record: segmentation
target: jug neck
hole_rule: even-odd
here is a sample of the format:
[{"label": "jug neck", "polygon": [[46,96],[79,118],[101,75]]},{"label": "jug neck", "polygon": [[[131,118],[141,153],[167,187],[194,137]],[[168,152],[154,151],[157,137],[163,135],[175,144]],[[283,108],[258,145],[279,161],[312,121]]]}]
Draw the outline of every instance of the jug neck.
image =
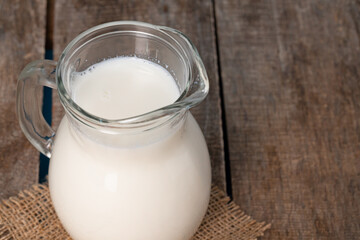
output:
[{"label": "jug neck", "polygon": [[144,146],[158,142],[176,135],[181,135],[189,110],[184,109],[175,113],[141,125],[129,123],[126,127],[124,126],[116,128],[102,125],[95,126],[80,121],[67,113],[66,115],[74,134],[78,134],[84,136],[93,141],[110,147],[132,148]]},{"label": "jug neck", "polygon": [[[209,82],[205,69],[198,53],[195,47],[187,37],[179,31],[166,27],[139,22],[129,21],[120,21],[103,24],[90,29],[84,32],[77,37],[66,47],[59,60],[56,70],[56,74],[57,84],[60,100],[65,109],[70,116],[78,121],[95,129],[101,128],[110,129],[151,129],[156,125],[160,125],[183,112],[200,103],[207,96],[209,89]],[[74,101],[72,97],[73,86],[74,79],[71,77],[73,73],[80,72],[104,59],[131,55],[150,60],[165,66],[176,82],[181,93],[180,97],[174,103],[151,112],[125,119],[107,119],[96,116],[85,110]]]}]

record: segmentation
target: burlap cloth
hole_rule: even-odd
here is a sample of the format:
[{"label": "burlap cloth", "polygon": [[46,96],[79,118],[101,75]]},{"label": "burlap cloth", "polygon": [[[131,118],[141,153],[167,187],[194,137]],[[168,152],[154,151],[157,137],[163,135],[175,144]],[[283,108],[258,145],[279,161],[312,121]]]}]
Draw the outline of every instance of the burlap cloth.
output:
[{"label": "burlap cloth", "polygon": [[[44,239],[65,239],[69,240],[71,239],[64,229],[55,213],[50,197],[47,185],[34,185],[31,189],[20,192],[17,197],[13,197],[2,202],[0,206],[0,240],[12,240],[19,239],[23,240]],[[257,222],[250,217],[244,214],[234,202],[229,202],[229,198],[221,191],[217,187],[212,187],[211,198],[207,213],[200,227],[192,240],[222,240],[255,239],[263,234],[266,229],[270,228],[270,225],[262,222]]]}]

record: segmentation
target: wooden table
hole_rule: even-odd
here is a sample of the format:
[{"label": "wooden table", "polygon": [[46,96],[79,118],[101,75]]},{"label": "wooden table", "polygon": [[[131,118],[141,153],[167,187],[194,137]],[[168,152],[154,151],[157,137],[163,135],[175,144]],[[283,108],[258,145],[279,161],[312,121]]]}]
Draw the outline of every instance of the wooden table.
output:
[{"label": "wooden table", "polygon": [[[45,50],[53,50],[55,60],[69,41],[82,31],[100,23],[117,20],[138,20],[172,27],[183,31],[194,41],[206,66],[211,84],[210,94],[203,104],[192,110],[206,137],[212,160],[214,183],[224,189],[245,212],[258,220],[271,223],[272,227],[261,239],[359,239],[360,232],[360,1],[336,0],[332,1],[318,0],[203,0],[151,1],[135,0],[131,1],[31,0],[0,0],[0,198],[6,198],[37,182],[39,178],[39,154],[24,137],[19,127],[15,112],[15,96],[17,77],[24,66],[32,60],[44,58]],[[63,113],[54,93],[52,123],[57,124]]]}]

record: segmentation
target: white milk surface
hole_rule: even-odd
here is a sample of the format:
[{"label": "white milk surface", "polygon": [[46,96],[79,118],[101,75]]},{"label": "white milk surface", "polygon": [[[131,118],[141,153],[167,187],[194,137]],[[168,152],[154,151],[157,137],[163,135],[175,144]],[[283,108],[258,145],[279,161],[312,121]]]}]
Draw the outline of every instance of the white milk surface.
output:
[{"label": "white milk surface", "polygon": [[107,60],[94,65],[87,70],[74,76],[74,81],[73,98],[77,104],[87,111],[102,118],[113,119],[118,119],[132,117],[155,110],[175,102],[180,95],[178,87],[169,72],[159,65],[146,60],[133,57],[120,57]]},{"label": "white milk surface", "polygon": [[[204,138],[198,125],[189,113],[182,127],[159,141],[134,147],[115,147],[106,145],[87,137],[76,129],[68,118],[64,117],[57,131],[50,163],[49,176],[50,193],[57,213],[65,228],[75,240],[121,239],[126,240],[189,240],[199,225],[206,211],[209,199],[211,175],[209,156]],[[88,70],[76,76],[73,92],[76,103],[89,112],[103,118],[113,119],[124,118],[145,113],[173,103],[179,97],[179,91],[171,75],[163,68],[153,63],[135,58],[115,58],[95,65]],[[119,135],[120,143],[127,136]],[[104,139],[109,136],[103,134]]]}]

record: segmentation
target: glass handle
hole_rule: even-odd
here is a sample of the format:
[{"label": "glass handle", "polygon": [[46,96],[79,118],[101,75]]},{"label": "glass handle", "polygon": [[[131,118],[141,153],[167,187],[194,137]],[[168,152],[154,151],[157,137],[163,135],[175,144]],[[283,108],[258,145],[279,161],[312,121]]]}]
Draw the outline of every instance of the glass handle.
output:
[{"label": "glass handle", "polygon": [[51,150],[53,139],[55,135],[55,131],[48,125],[42,114],[41,108],[42,106],[42,100],[40,97],[44,86],[56,89],[56,77],[55,79],[56,62],[48,60],[39,60],[30,63],[24,68],[19,77],[17,88],[17,100],[16,104],[18,117],[21,128],[28,140],[43,154],[50,158],[51,156]]}]

